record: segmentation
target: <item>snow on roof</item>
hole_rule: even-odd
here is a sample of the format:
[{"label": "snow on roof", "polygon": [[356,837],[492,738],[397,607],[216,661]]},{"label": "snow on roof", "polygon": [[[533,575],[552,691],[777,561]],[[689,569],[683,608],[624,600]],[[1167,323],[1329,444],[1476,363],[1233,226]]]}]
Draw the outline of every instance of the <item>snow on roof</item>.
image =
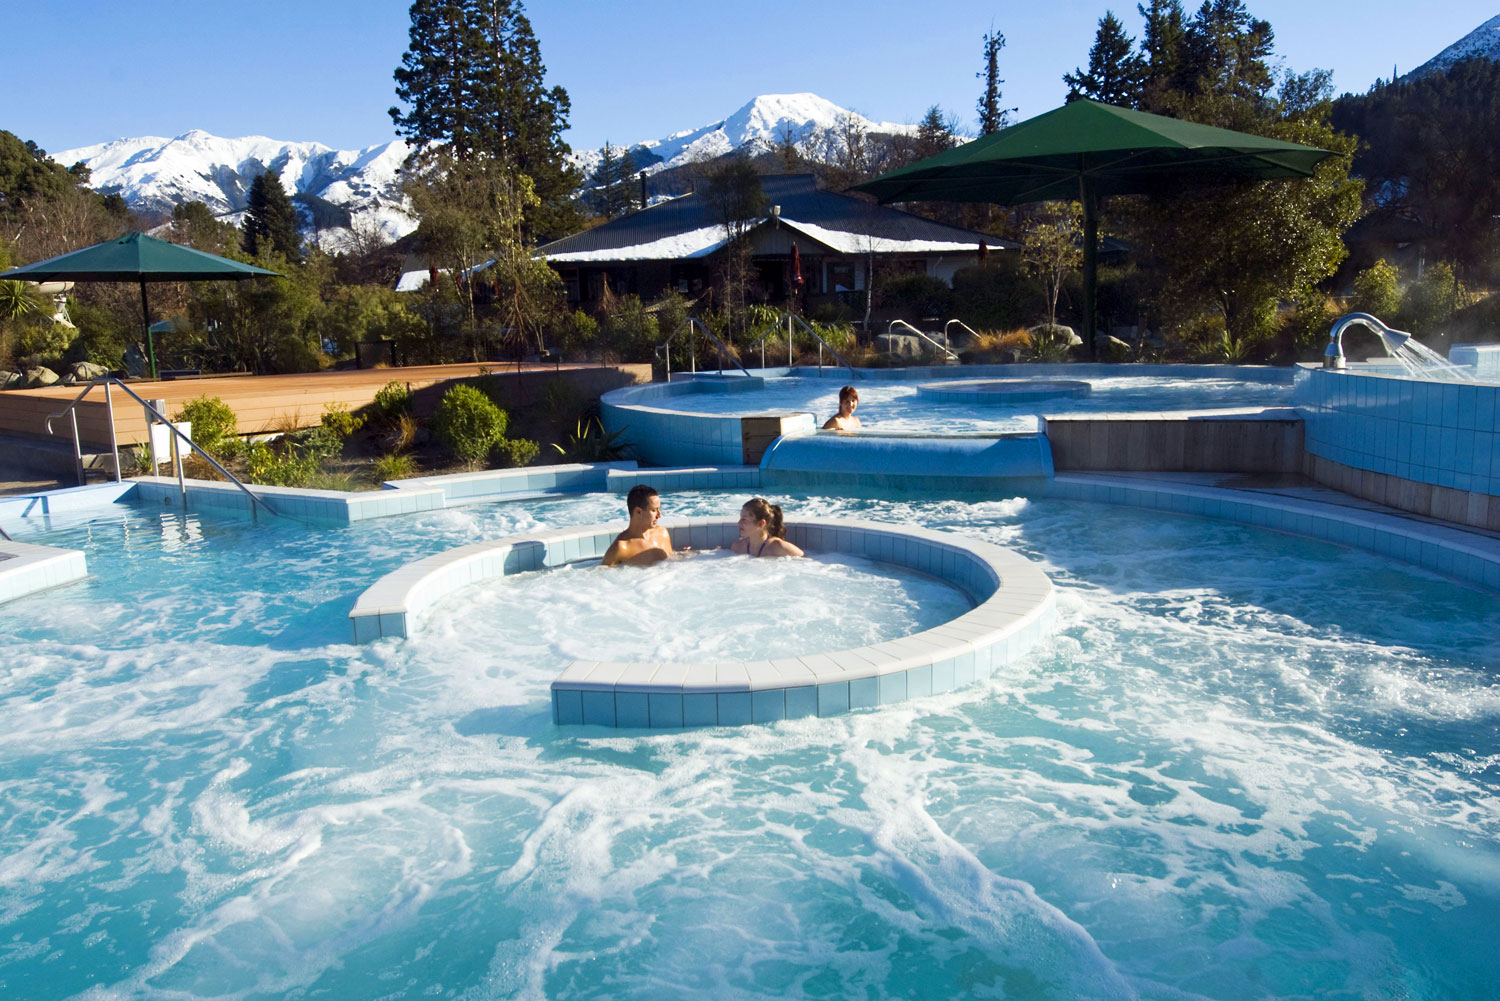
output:
[{"label": "snow on roof", "polygon": [[696,229],[624,247],[592,249],[558,253],[542,254],[548,261],[555,263],[577,263],[615,261],[685,259],[707,257],[727,243],[722,226],[715,225]]},{"label": "snow on roof", "polygon": [[784,214],[781,219],[782,224],[796,230],[842,254],[884,253],[976,253],[978,248],[978,240],[965,240],[897,239],[829,228],[788,218]]}]

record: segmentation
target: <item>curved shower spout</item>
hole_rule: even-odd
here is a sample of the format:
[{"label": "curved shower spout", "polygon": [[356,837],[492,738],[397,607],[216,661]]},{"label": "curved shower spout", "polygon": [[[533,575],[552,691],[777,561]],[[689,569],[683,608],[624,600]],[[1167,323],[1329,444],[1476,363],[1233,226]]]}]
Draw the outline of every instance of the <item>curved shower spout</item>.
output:
[{"label": "curved shower spout", "polygon": [[1341,317],[1334,324],[1330,333],[1330,341],[1324,353],[1324,368],[1343,369],[1346,363],[1341,341],[1344,330],[1348,327],[1356,324],[1364,326],[1373,331],[1380,337],[1383,346],[1389,355],[1395,356],[1400,348],[1413,337],[1410,333],[1399,331],[1389,327],[1373,315],[1356,312]]}]

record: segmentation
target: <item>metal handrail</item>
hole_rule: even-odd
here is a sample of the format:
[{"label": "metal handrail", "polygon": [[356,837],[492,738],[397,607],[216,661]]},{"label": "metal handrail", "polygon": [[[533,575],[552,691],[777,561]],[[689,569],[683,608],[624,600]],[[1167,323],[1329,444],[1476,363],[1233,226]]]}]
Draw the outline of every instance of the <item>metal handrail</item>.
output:
[{"label": "metal handrail", "polygon": [[4,540],[14,542],[14,539],[2,528],[0,528],[0,538],[3,538]]},{"label": "metal handrail", "polygon": [[849,369],[852,378],[858,378],[858,373],[854,366],[836,349],[825,341],[803,318],[792,313],[788,312],[781,315],[787,323],[788,357],[788,368],[792,367],[792,348],[793,322],[801,326],[805,332],[818,341],[819,345],[819,366],[820,372],[823,364],[822,352],[825,347],[843,366]]},{"label": "metal handrail", "polygon": [[670,347],[675,337],[685,329],[689,331],[690,364],[692,373],[696,374],[696,340],[691,334],[695,327],[719,348],[719,373],[723,374],[723,361],[726,356],[746,377],[750,377],[750,373],[737,358],[731,349],[710,330],[707,325],[695,317],[688,317],[686,321],[663,342],[658,346],[657,351],[663,353],[665,360],[667,377],[669,382],[671,373],[670,362]]},{"label": "metal handrail", "polygon": [[[62,411],[48,416],[46,426],[49,434],[53,433],[51,423],[53,419],[66,415],[72,415],[76,459],[79,465],[81,482],[81,446],[78,435],[75,408],[93,388],[101,384],[105,387],[107,411],[114,461],[116,482],[121,482],[119,455],[110,387],[117,386],[142,405],[146,412],[168,428],[174,436],[174,452],[178,451],[175,440],[180,439],[201,456],[223,477],[243,492],[251,500],[251,514],[254,519],[257,506],[272,515],[276,514],[264,501],[185,434],[161,412],[119,380],[108,375],[95,380]],[[186,494],[179,462],[176,462],[179,484],[185,502]]]},{"label": "metal handrail", "polygon": [[[943,331],[946,339],[948,336],[948,330],[953,324],[957,324],[973,338],[977,342],[981,339],[981,335],[970,327],[960,319],[955,318],[949,320],[944,326]],[[949,339],[951,344],[951,337]]]},{"label": "metal handrail", "polygon": [[898,325],[910,331],[931,344],[946,356],[947,360],[958,361],[958,356],[948,348],[924,332],[900,319],[890,321],[887,332],[888,338],[893,330]]}]

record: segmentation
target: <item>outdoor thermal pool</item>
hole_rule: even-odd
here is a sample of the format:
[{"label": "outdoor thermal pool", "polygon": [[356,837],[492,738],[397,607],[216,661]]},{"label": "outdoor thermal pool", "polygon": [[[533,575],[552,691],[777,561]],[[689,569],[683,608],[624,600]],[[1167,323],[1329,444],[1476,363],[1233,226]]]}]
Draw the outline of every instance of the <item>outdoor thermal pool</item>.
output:
[{"label": "outdoor thermal pool", "polygon": [[[1142,412],[1284,406],[1292,394],[1289,372],[1268,371],[1263,379],[1248,377],[1257,371],[1242,367],[1236,376],[1225,366],[1172,366],[1173,375],[1118,375],[1119,366],[1109,367],[1108,374],[1088,374],[1092,366],[1023,366],[1045,373],[1063,373],[1069,380],[1088,383],[1087,395],[1061,390],[1050,396],[991,403],[973,398],[946,400],[921,392],[920,386],[947,374],[943,368],[882,372],[880,378],[863,377],[854,381],[860,397],[858,415],[869,430],[915,434],[1035,432],[1039,414]],[[736,416],[776,413],[811,412],[817,425],[838,411],[838,389],[848,381],[847,373],[830,369],[822,376],[765,377],[762,389],[729,393],[699,392],[641,402],[649,406],[688,413]],[[1037,374],[1019,375],[1020,366],[964,366],[957,374],[987,375],[993,383],[1037,384]],[[621,404],[635,403],[640,389],[625,389],[608,394],[608,400]],[[720,382],[745,377],[727,373]],[[657,383],[649,391],[660,392]]]},{"label": "outdoor thermal pool", "polygon": [[[1039,562],[1059,589],[1053,635],[992,679],[946,694],[839,716],[733,728],[656,732],[553,726],[547,690],[588,618],[540,608],[512,633],[499,594],[478,585],[435,606],[408,639],[350,646],[347,614],[356,596],[378,576],[428,553],[533,529],[623,520],[619,496],[589,496],[472,506],[324,530],[132,509],[35,530],[29,518],[20,538],[87,550],[91,579],[0,606],[0,873],[0,996],[22,998],[540,997],[1477,998],[1499,983],[1500,836],[1500,606],[1494,595],[1372,554],[1240,525],[1053,499],[955,503],[775,496],[793,515],[861,518],[949,530],[1011,547]],[[744,495],[687,492],[663,497],[668,515],[733,516]],[[803,614],[754,585],[720,600],[755,607],[776,630],[796,632]],[[627,574],[655,589],[642,610],[682,623],[665,572]],[[547,578],[549,588],[591,572],[569,568]]]}]

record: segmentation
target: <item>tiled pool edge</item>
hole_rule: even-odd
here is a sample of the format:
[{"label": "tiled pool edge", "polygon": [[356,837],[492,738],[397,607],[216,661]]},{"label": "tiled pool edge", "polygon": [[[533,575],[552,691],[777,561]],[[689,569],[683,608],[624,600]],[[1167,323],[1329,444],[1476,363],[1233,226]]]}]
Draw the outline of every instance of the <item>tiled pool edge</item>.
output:
[{"label": "tiled pool edge", "polygon": [[1250,524],[1372,551],[1483,587],[1500,590],[1500,541],[1454,527],[1418,522],[1396,515],[1271,494],[1150,479],[1138,475],[1112,476],[1107,473],[1058,474],[1047,492],[1050,497],[1132,506]]},{"label": "tiled pool edge", "polygon": [[[1025,653],[1043,637],[1053,618],[1054,593],[1050,580],[1030,561],[1002,547],[920,528],[834,519],[802,519],[788,524],[788,538],[810,550],[852,553],[934,575],[964,590],[977,603],[974,609],[933,629],[873,646],[768,661],[647,664],[575,661],[551,684],[554,722],[647,728],[745,724],[806,716],[825,716],[949,690],[986,677]],[[413,616],[451,592],[471,582],[600,556],[618,532],[614,526],[591,526],[510,537],[466,546],[420,560],[381,578],[361,595],[350,615],[354,643],[366,643],[384,636],[409,636]],[[719,517],[665,521],[679,544],[705,549],[726,545],[738,535],[735,523]]]},{"label": "tiled pool edge", "polygon": [[83,551],[11,541],[0,539],[0,603],[31,595],[50,588],[74,582],[87,576],[86,560]]}]

